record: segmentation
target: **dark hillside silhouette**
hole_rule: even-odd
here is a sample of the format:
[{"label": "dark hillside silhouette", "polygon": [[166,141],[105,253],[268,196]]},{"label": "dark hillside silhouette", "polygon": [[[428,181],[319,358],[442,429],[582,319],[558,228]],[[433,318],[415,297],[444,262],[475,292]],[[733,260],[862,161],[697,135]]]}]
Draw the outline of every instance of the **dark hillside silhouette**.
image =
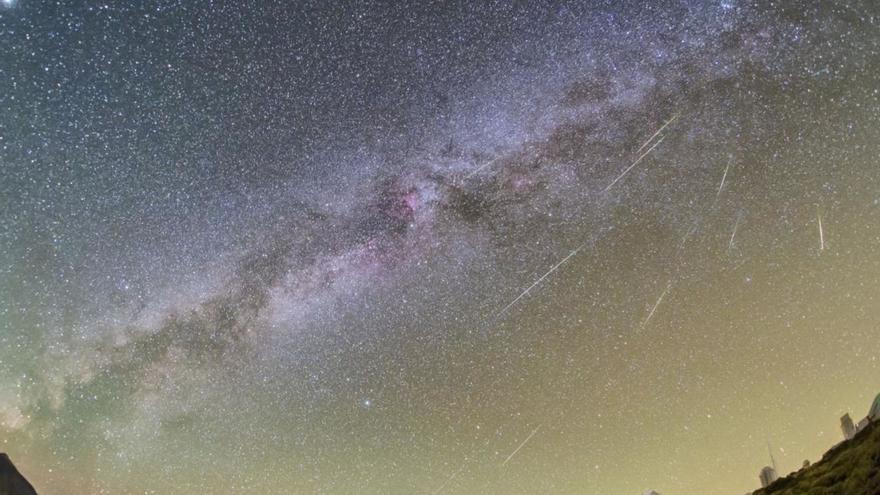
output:
[{"label": "dark hillside silhouette", "polygon": [[753,495],[877,495],[880,491],[880,423],[874,421],[852,439],[838,444],[826,453],[819,462],[777,480],[764,489],[755,491]]},{"label": "dark hillside silhouette", "polygon": [[35,495],[37,493],[33,487],[16,468],[10,459],[8,455],[4,453],[0,453],[0,495]]}]

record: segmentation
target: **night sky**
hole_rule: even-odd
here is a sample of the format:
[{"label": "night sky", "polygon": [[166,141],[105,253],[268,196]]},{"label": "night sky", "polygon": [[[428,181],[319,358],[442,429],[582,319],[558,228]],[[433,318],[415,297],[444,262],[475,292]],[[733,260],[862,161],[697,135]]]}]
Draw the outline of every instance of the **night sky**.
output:
[{"label": "night sky", "polygon": [[712,1],[478,2],[61,1],[3,0],[0,4],[0,445],[42,494],[642,494],[739,494],[758,487],[758,469],[769,463],[768,444],[784,474],[842,440],[837,419],[847,411],[860,420],[880,384],[880,4],[870,0],[771,2]]}]

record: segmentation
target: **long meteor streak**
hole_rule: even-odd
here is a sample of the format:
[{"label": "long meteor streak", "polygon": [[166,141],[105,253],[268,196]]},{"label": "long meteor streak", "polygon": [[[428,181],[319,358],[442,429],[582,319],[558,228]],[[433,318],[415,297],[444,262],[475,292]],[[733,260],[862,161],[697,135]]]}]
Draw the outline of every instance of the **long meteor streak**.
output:
[{"label": "long meteor streak", "polygon": [[666,138],[663,136],[651,146],[648,150],[643,153],[602,191],[603,193],[606,192],[627,174],[634,167],[646,156],[658,146]]},{"label": "long meteor streak", "polygon": [[581,250],[585,244],[582,244],[574,250],[568,255],[552,267],[543,275],[534,282],[505,307],[497,313],[495,317],[498,318],[525,296],[535,287],[557,270],[561,266]]},{"label": "long meteor streak", "polygon": [[717,202],[718,198],[719,198],[725,184],[726,179],[730,165],[730,162],[728,161],[723,174],[720,185],[717,192],[715,201]]},{"label": "long meteor streak", "polygon": [[728,251],[729,251],[733,248],[736,234],[741,217],[742,216],[738,215],[732,232],[728,247]]},{"label": "long meteor streak", "polygon": [[819,230],[820,247],[820,251],[824,251],[825,247],[824,239],[824,235],[821,216],[817,211],[818,228]]},{"label": "long meteor streak", "polygon": [[679,250],[683,249],[685,245],[685,244],[691,235],[695,232],[697,228],[697,224],[695,223],[693,224],[685,234],[682,238],[682,239],[679,245]]},{"label": "long meteor streak", "polygon": [[449,483],[460,473],[461,473],[465,466],[463,463],[462,466],[448,477],[441,486],[436,489],[433,493],[433,495],[437,495],[442,492]]},{"label": "long meteor streak", "polygon": [[667,121],[653,134],[652,134],[650,138],[644,142],[636,152],[637,154],[643,149],[658,135],[669,125],[679,116],[679,114],[675,114]]},{"label": "long meteor streak", "polygon": [[504,466],[515,456],[538,431],[541,425],[538,425],[526,438],[505,460],[501,465]]},{"label": "long meteor streak", "polygon": [[645,327],[652,318],[666,295],[670,289],[672,284],[670,282],[663,291],[654,305],[650,311],[646,319],[645,319],[639,329],[644,329]]},{"label": "long meteor streak", "polygon": [[500,155],[490,160],[485,163],[465,176],[465,180],[475,175],[484,169],[490,166],[500,159],[501,157]]}]

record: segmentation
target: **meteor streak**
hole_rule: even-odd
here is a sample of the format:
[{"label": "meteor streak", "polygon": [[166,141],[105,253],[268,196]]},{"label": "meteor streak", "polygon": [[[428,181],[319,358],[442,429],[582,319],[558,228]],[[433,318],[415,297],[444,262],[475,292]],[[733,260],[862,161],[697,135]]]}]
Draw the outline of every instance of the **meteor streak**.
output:
[{"label": "meteor streak", "polygon": [[679,245],[679,250],[683,249],[685,245],[685,244],[691,235],[695,232],[697,228],[697,224],[695,223],[693,224],[685,234],[682,238],[682,239]]},{"label": "meteor streak", "polygon": [[466,174],[465,179],[467,179],[475,175],[484,169],[490,166],[500,159],[501,157],[502,156],[498,156],[488,161],[471,172],[467,175]]},{"label": "meteor streak", "polygon": [[538,425],[526,438],[505,460],[501,465],[504,466],[523,448],[526,444],[536,433],[539,429],[541,425]]},{"label": "meteor streak", "polygon": [[722,177],[721,182],[716,195],[715,202],[717,202],[718,198],[719,198],[725,184],[726,179],[730,165],[730,164],[729,160],[726,166]]},{"label": "meteor streak", "polygon": [[672,285],[670,281],[665,289],[661,294],[656,302],[650,311],[646,319],[645,319],[639,329],[644,329],[645,327],[652,318],[666,295],[670,289]]},{"label": "meteor streak", "polygon": [[538,285],[583,248],[585,244],[582,244],[574,250],[568,255],[552,267],[543,275],[539,278],[520,294],[512,301],[500,311],[496,314],[495,318],[501,317],[505,312],[513,306],[521,299],[527,295],[532,289]]},{"label": "meteor streak", "polygon": [[433,495],[438,495],[459,473],[461,473],[465,466],[463,463],[462,466],[445,480],[444,483],[433,492]]},{"label": "meteor streak", "polygon": [[603,193],[606,192],[627,174],[636,165],[646,156],[658,146],[665,139],[665,135],[656,142],[646,151],[643,153],[602,191]]},{"label": "meteor streak", "polygon": [[637,154],[643,149],[659,134],[670,124],[679,116],[679,114],[675,114],[665,123],[653,134],[651,136],[648,140],[644,142],[636,152]]},{"label": "meteor streak", "polygon": [[738,215],[732,232],[728,247],[728,251],[729,251],[733,248],[735,239],[735,235],[736,235],[739,223],[740,223],[741,215]]}]

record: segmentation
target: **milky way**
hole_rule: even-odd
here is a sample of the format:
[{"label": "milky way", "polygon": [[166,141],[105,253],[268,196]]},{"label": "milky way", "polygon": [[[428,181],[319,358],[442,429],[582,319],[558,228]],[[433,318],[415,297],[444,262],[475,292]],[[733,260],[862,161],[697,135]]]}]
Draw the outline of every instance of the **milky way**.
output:
[{"label": "milky way", "polygon": [[880,11],[869,2],[768,7],[736,2],[556,3],[551,6],[407,3],[163,2],[51,3],[22,0],[0,6],[0,323],[0,444],[43,493],[642,493],[740,493],[754,486],[770,440],[784,468],[794,469],[837,442],[836,421],[843,412],[863,409],[879,388],[880,144]]}]

